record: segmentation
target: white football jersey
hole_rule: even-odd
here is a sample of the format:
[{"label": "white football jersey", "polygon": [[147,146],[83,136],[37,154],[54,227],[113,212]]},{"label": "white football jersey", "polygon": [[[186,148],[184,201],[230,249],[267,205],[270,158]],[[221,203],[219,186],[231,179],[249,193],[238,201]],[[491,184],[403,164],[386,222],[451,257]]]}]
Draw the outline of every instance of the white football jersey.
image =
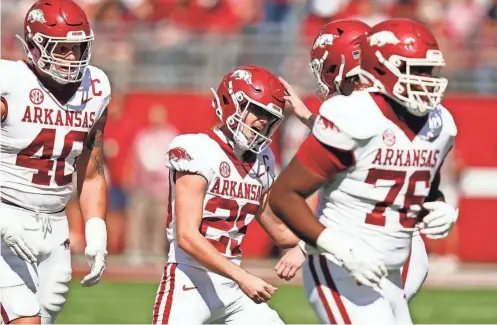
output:
[{"label": "white football jersey", "polygon": [[324,102],[312,131],[315,137],[321,142],[332,147],[353,152],[355,164],[346,170],[340,173],[324,186],[322,196],[324,201],[319,221],[334,231],[344,234],[353,241],[363,242],[384,256],[387,267],[394,268],[402,266],[407,259],[410,249],[412,235],[420,207],[429,193],[431,184],[446,155],[452,146],[458,130],[451,115],[445,108],[440,107],[432,111],[424,128],[416,135],[402,127],[391,110],[381,110],[387,103],[372,89],[353,93],[350,97],[336,96]]},{"label": "white football jersey", "polygon": [[253,162],[242,163],[236,157],[233,149],[225,135],[218,128],[203,134],[186,134],[175,137],[169,146],[168,152],[166,156],[166,165],[170,170],[170,199],[167,226],[167,236],[170,243],[169,262],[174,263],[180,263],[203,268],[199,263],[178,247],[176,239],[175,189],[175,171],[189,172],[201,175],[208,181],[200,230],[207,240],[223,255],[235,263],[240,264],[242,255],[240,247],[247,230],[248,225],[254,218],[259,208],[261,198],[271,186],[275,178],[274,156],[269,146],[256,156]]},{"label": "white football jersey", "polygon": [[92,127],[102,114],[110,101],[110,86],[108,78],[102,70],[89,65],[79,88],[74,95],[67,103],[61,104],[43,85],[24,61],[16,61],[0,60],[0,88],[2,102],[8,106],[8,112],[1,124],[1,149],[0,192],[1,198],[28,209],[43,212],[55,212],[63,210],[73,191],[72,176],[75,169],[76,158],[82,153],[85,141]]}]

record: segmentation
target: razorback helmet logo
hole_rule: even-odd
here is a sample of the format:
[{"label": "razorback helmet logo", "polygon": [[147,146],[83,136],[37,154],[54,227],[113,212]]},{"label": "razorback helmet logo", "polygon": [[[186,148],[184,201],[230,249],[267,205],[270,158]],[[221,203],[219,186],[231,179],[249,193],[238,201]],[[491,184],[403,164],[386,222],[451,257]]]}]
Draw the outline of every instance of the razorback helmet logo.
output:
[{"label": "razorback helmet logo", "polygon": [[180,147],[176,147],[169,150],[168,153],[169,160],[172,161],[188,160],[188,161],[192,160],[191,156],[186,152],[186,150]]},{"label": "razorback helmet logo", "polygon": [[39,22],[41,23],[45,23],[47,22],[44,15],[43,11],[40,9],[35,9],[29,12],[26,20],[30,22],[31,23]]},{"label": "razorback helmet logo", "polygon": [[369,44],[371,46],[377,46],[381,47],[387,44],[390,44],[395,45],[400,43],[400,41],[393,32],[384,30],[373,34],[368,38]]},{"label": "razorback helmet logo", "polygon": [[235,70],[232,74],[232,78],[239,80],[244,80],[247,84],[251,85],[252,83],[252,75],[249,71],[238,69],[240,70]]},{"label": "razorback helmet logo", "polygon": [[338,36],[331,34],[322,34],[318,36],[314,43],[313,48],[314,49],[319,48],[317,47],[323,48],[327,45],[333,45],[334,39]]}]

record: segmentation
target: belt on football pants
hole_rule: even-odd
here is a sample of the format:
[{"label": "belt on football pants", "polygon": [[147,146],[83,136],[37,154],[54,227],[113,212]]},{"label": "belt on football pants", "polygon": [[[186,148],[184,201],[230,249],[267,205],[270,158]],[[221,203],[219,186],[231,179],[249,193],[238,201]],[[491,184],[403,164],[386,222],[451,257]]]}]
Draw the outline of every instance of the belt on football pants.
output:
[{"label": "belt on football pants", "polygon": [[32,210],[12,202],[6,199],[2,198],[0,198],[0,201],[5,204],[19,208],[29,211],[37,213],[39,213],[54,214],[59,213],[65,210],[65,208],[62,208],[61,210],[53,212],[45,212]]}]

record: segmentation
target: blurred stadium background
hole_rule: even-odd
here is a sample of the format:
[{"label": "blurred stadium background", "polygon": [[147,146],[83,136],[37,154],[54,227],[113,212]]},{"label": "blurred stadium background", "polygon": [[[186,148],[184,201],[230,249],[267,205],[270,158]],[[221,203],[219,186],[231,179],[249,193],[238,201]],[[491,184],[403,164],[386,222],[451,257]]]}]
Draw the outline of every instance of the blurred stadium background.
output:
[{"label": "blurred stadium background", "polygon": [[[151,321],[152,304],[167,252],[163,228],[167,214],[168,194],[168,173],[163,164],[163,155],[170,139],[178,133],[201,131],[214,126],[216,118],[211,108],[209,87],[217,87],[223,75],[236,66],[249,63],[262,65],[281,75],[294,85],[314,110],[320,105],[314,96],[314,81],[308,67],[308,51],[313,37],[327,21],[342,18],[358,18],[372,25],[390,17],[409,17],[426,23],[436,35],[446,57],[447,65],[443,72],[450,81],[445,103],[458,123],[459,135],[455,146],[443,169],[443,186],[449,201],[460,207],[460,219],[448,239],[439,242],[426,241],[430,256],[430,274],[424,288],[411,304],[414,320],[419,323],[497,323],[497,96],[497,0],[76,0],[87,12],[96,35],[92,58],[93,64],[104,69],[111,76],[113,95],[106,132],[105,153],[110,198],[108,216],[109,261],[104,283],[92,289],[82,289],[75,279],[66,308],[59,319],[59,323],[145,323]],[[263,276],[281,287],[271,302],[287,323],[313,323],[317,321],[307,303],[299,275],[289,285],[280,283],[271,269],[280,253],[256,224],[252,224],[244,242],[245,264],[253,273]],[[1,58],[16,60],[25,57],[14,35],[21,32],[24,15],[33,0],[1,0]],[[280,168],[288,162],[306,134],[306,129],[290,116],[285,122],[273,144]],[[87,268],[81,255],[84,249],[84,234],[77,204],[73,200],[67,207],[71,228],[71,247],[74,253],[74,279],[78,278]]]}]

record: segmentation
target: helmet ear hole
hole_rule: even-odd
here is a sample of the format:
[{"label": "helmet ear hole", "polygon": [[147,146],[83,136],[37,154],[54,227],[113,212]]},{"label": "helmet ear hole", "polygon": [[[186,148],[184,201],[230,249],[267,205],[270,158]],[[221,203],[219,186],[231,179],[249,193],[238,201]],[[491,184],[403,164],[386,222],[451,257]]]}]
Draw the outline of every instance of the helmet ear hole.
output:
[{"label": "helmet ear hole", "polygon": [[229,101],[225,95],[222,96],[223,102],[224,105],[228,105],[229,103]]},{"label": "helmet ear hole", "polygon": [[385,71],[377,67],[374,67],[374,69],[379,75],[383,76],[387,73]]},{"label": "helmet ear hole", "polygon": [[26,43],[28,47],[29,50],[32,50],[36,48],[32,41],[30,40],[29,39]]},{"label": "helmet ear hole", "polygon": [[337,65],[331,65],[328,69],[327,73],[334,73],[337,67]]}]

